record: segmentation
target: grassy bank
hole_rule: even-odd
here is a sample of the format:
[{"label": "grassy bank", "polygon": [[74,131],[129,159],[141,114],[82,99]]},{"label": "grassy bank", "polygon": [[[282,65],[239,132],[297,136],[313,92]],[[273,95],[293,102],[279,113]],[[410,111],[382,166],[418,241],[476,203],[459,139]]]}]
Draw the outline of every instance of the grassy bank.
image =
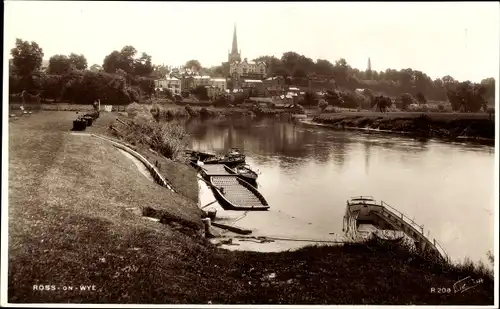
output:
[{"label": "grassy bank", "polygon": [[450,139],[463,138],[494,140],[495,136],[495,132],[494,115],[490,121],[488,114],[480,113],[475,114],[459,113],[406,113],[402,112],[396,113],[355,112],[351,113],[327,114],[317,116],[313,118],[312,122],[326,125],[341,129],[351,128],[370,129],[376,129],[419,137],[433,137]]},{"label": "grassy bank", "polygon": [[[107,142],[87,136],[69,135],[74,113],[60,112],[40,112],[9,123],[9,258],[8,297],[10,302],[137,303],[176,304],[175,303],[315,304],[493,304],[493,280],[483,271],[468,265],[454,267],[422,259],[398,244],[372,241],[365,244],[330,247],[309,247],[293,252],[269,253],[231,252],[217,248],[194,235],[185,233],[178,228],[145,219],[136,210],[147,207],[158,208],[199,225],[201,216],[194,202],[196,181],[191,181],[191,171],[172,161],[162,160],[162,170],[181,194],[175,194],[151,182],[140,173],[132,162]],[[463,293],[433,293],[431,288],[452,288],[453,283],[469,275],[483,279],[483,283]],[[75,286],[94,285],[97,291],[35,291],[33,285]],[[117,115],[104,113],[87,131],[103,133]]]}]

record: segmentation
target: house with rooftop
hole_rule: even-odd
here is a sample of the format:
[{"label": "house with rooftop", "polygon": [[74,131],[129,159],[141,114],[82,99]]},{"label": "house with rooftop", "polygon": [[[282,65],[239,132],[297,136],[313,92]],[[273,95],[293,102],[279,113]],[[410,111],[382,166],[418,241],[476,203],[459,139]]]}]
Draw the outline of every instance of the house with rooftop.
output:
[{"label": "house with rooftop", "polygon": [[181,80],[175,77],[171,76],[167,76],[166,78],[157,80],[155,82],[155,88],[160,89],[167,89],[171,91],[172,95],[181,94],[182,86]]}]

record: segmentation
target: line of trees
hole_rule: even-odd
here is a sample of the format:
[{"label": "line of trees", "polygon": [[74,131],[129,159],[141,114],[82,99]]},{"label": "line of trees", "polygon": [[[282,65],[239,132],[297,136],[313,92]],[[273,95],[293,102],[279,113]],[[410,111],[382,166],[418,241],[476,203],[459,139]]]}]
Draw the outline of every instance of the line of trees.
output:
[{"label": "line of trees", "polygon": [[364,71],[351,67],[344,58],[338,60],[334,64],[324,59],[313,60],[303,55],[291,51],[283,54],[281,59],[271,56],[264,56],[258,57],[253,61],[264,61],[268,68],[268,75],[275,76],[282,76],[295,85],[308,85],[310,80],[332,80],[336,88],[348,90],[363,89],[369,89],[375,92],[379,92],[389,96],[398,96],[404,93],[408,93],[412,95],[420,102],[426,99],[440,101],[450,99],[456,91],[461,91],[465,88],[472,87],[471,91],[479,93],[492,104],[495,97],[495,81],[493,77],[484,79],[479,83],[473,83],[469,81],[460,82],[448,75],[434,80],[421,71],[409,68],[400,70],[388,69],[384,71],[377,71],[369,69]]},{"label": "line of trees", "polygon": [[9,91],[11,98],[18,97],[20,93],[38,96],[40,101],[65,101],[83,104],[90,104],[99,98],[103,104],[127,104],[131,102],[137,102],[154,94],[154,69],[151,57],[144,52],[137,58],[137,50],[131,46],[125,46],[119,51],[114,51],[105,57],[102,66],[94,65],[89,68],[85,56],[76,54],[64,55],[55,55],[50,58],[46,70],[41,69],[44,55],[43,50],[36,42],[29,42],[17,38],[15,47],[11,49],[12,58],[10,62],[9,75]]},{"label": "line of trees", "polygon": [[[353,68],[343,59],[338,60],[334,64],[324,59],[313,60],[303,55],[291,51],[283,54],[281,58],[270,56],[257,57],[254,61],[264,61],[268,69],[268,76],[282,76],[289,85],[303,86],[316,85],[329,87],[326,101],[331,105],[343,106],[366,105],[386,105],[387,100],[373,99],[382,96],[401,99],[403,106],[415,103],[423,104],[430,100],[450,102],[453,109],[468,112],[475,112],[494,104],[495,94],[495,81],[492,77],[484,79],[479,83],[473,83],[469,81],[460,82],[448,75],[434,80],[421,71],[411,69],[376,71],[369,69],[364,71]],[[62,100],[80,103],[91,103],[96,99],[109,104],[125,104],[151,97],[155,93],[154,80],[163,77],[170,73],[168,67],[153,65],[151,56],[146,53],[138,54],[134,46],[125,46],[120,51],[116,50],[104,57],[102,66],[94,63],[89,69],[85,55],[55,55],[50,58],[47,70],[40,70],[44,54],[42,48],[35,42],[30,42],[17,39],[15,47],[11,51],[12,59],[10,63],[9,90],[12,95],[25,91],[32,95],[38,95],[41,100]],[[197,59],[186,61],[185,67],[204,75],[227,77],[229,68],[225,65],[208,68],[203,67]],[[364,89],[363,94],[368,101],[363,104],[359,103],[360,93],[354,93],[354,89]],[[304,100],[307,105],[317,104],[318,100],[312,95]]]},{"label": "line of trees", "polygon": [[[383,110],[388,101],[379,99],[375,101],[384,103],[374,103],[374,98],[384,96],[395,98],[402,103],[403,108],[412,104],[426,104],[429,100],[438,101],[450,101],[453,110],[461,110],[465,112],[474,112],[495,104],[495,81],[493,77],[483,79],[479,84],[468,81],[459,81],[448,75],[434,80],[421,71],[409,68],[400,70],[388,69],[384,71],[376,71],[369,68],[365,71],[351,67],[343,57],[334,63],[324,59],[318,59],[314,61],[306,56],[290,51],[283,54],[281,58],[273,56],[261,56],[253,60],[266,62],[269,76],[282,76],[287,84],[306,87],[323,88],[328,92],[326,100],[332,105],[344,106],[343,101],[352,103],[346,105],[354,105],[354,100],[357,94],[353,93],[355,89],[363,89],[368,90],[364,94],[368,99],[368,105],[382,105]],[[227,76],[228,68],[220,66],[209,69],[214,73],[223,76]],[[305,98],[304,103],[312,102],[313,100]],[[337,97],[345,97],[341,100]]]}]

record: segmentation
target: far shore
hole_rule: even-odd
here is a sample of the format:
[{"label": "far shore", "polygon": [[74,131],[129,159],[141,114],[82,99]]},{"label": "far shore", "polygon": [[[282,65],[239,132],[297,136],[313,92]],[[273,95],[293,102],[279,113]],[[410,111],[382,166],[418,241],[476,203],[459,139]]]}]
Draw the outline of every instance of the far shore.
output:
[{"label": "far shore", "polygon": [[[424,112],[403,112],[399,111],[382,113],[377,111],[360,110],[362,111],[340,109],[336,112],[328,111],[322,112],[317,108],[306,107],[303,111],[304,118],[299,121],[307,125],[316,125],[339,130],[353,130],[366,133],[375,133],[394,134],[422,138],[438,138],[446,140],[492,144],[495,139],[495,116],[487,113]],[[298,111],[280,108],[261,107],[257,109],[249,107],[215,107],[211,105],[190,107],[174,104],[157,104],[160,109],[160,119],[167,120],[189,118],[201,118],[206,119],[228,117],[234,118],[243,117],[275,117],[289,119]],[[79,112],[89,110],[90,106],[66,103],[44,103],[39,105],[25,105],[26,110],[59,111],[72,111]],[[21,104],[13,103],[11,107],[11,114],[19,114]],[[113,112],[124,112],[126,106],[113,106]],[[154,104],[143,104],[152,108]],[[101,109],[105,108],[101,104]]]}]

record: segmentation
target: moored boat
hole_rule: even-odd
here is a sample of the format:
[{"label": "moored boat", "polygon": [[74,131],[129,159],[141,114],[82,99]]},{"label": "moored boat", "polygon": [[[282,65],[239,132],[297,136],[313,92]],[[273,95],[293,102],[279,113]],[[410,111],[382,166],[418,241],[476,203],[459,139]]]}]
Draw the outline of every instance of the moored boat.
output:
[{"label": "moored boat", "polygon": [[237,148],[231,148],[228,153],[223,156],[216,156],[210,157],[203,159],[199,160],[205,164],[224,164],[230,167],[235,167],[241,164],[245,164],[246,156]]},{"label": "moored boat", "polygon": [[196,164],[202,175],[204,179],[208,181],[211,176],[223,176],[232,175],[237,176],[249,183],[255,187],[257,187],[257,180],[258,174],[252,170],[250,168],[248,165],[239,166],[235,168],[231,168],[226,165],[220,164],[210,164],[206,165],[199,161]]},{"label": "moored boat", "polygon": [[223,175],[219,176],[210,176],[210,184],[216,198],[224,209],[229,210],[268,210],[270,206],[260,192],[253,186],[239,177],[234,175]]},{"label": "moored boat", "polygon": [[245,164],[241,165],[238,165],[233,169],[239,177],[251,184],[257,187],[257,183],[258,173],[252,170],[249,165]]},{"label": "moored boat", "polygon": [[413,242],[416,248],[422,252],[429,252],[438,255],[444,259],[448,259],[448,255],[442,246],[435,239],[431,239],[425,236],[423,226],[419,225],[407,216],[388,204],[382,201],[378,202],[370,196],[354,197],[347,201],[345,216],[344,217],[343,230],[347,238],[357,240],[374,235],[385,239],[404,238]]}]

